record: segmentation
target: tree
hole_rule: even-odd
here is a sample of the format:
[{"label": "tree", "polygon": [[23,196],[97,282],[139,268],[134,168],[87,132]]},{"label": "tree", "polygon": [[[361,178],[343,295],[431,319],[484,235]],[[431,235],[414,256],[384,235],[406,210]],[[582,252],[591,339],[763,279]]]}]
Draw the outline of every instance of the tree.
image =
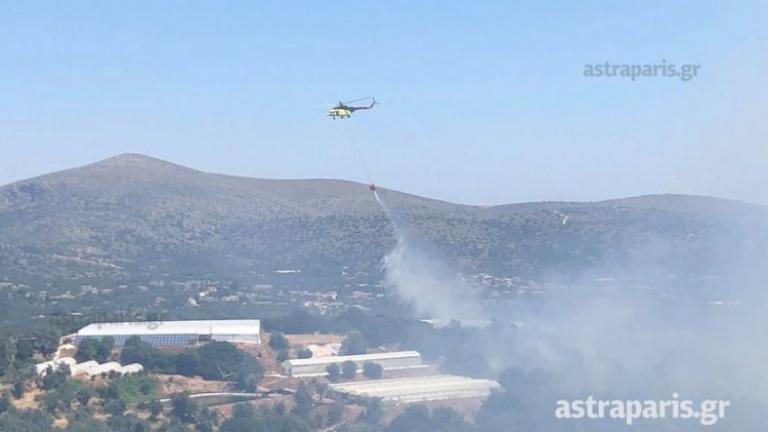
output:
[{"label": "tree", "polygon": [[76,397],[75,390],[75,386],[70,382],[66,382],[57,388],[44,394],[43,399],[43,404],[48,412],[53,413],[57,411],[65,412],[69,412]]},{"label": "tree", "polygon": [[16,350],[17,346],[14,338],[6,335],[7,336],[3,336],[2,343],[0,346],[3,350],[0,354],[0,364],[2,365],[3,375],[9,378],[14,378],[15,374],[14,361],[16,358]]},{"label": "tree", "polygon": [[295,398],[296,403],[293,412],[302,417],[306,417],[310,411],[313,403],[312,396],[306,383],[302,381],[299,385],[296,391]]},{"label": "tree", "polygon": [[122,416],[127,408],[126,404],[123,400],[119,399],[113,399],[108,401],[104,405],[104,411],[112,416]]},{"label": "tree", "polygon": [[319,382],[315,384],[315,388],[318,394],[319,399],[322,400],[325,396],[328,389],[328,384],[324,382]]},{"label": "tree", "polygon": [[277,407],[263,407],[249,415],[242,413],[242,415],[235,415],[223,422],[220,428],[220,432],[257,432],[261,431],[308,432],[314,429],[305,420],[298,415],[291,413],[285,413],[278,410]]},{"label": "tree", "polygon": [[277,355],[276,358],[277,362],[281,363],[289,359],[289,355],[287,350],[280,350]]},{"label": "tree", "polygon": [[334,382],[338,382],[341,375],[341,371],[337,363],[331,363],[333,364],[329,364],[326,368],[326,373],[327,371],[329,381]]},{"label": "tree", "polygon": [[98,390],[103,399],[108,400],[119,399],[131,405],[143,402],[155,396],[155,389],[156,383],[153,377],[147,374],[136,374],[134,375],[128,375],[114,380],[109,383],[106,388],[101,388]]},{"label": "tree", "polygon": [[263,377],[264,370],[260,362],[248,353],[238,349],[233,344],[226,342],[211,342],[198,349],[196,355],[198,363],[196,374],[207,380],[234,381],[239,389],[249,392],[254,392]]},{"label": "tree", "polygon": [[153,368],[155,364],[153,360],[156,355],[156,349],[149,343],[136,336],[131,336],[125,341],[121,355],[121,363],[124,364],[138,363],[149,369]]},{"label": "tree", "polygon": [[17,341],[16,353],[15,358],[17,360],[24,361],[28,360],[32,358],[35,352],[35,345],[33,340],[29,339],[22,339]]},{"label": "tree", "polygon": [[378,379],[382,377],[383,371],[383,367],[379,363],[371,362],[365,362],[363,365],[363,375],[370,379]]},{"label": "tree", "polygon": [[290,344],[287,338],[280,332],[276,332],[271,334],[268,344],[273,350],[286,350],[290,348]]},{"label": "tree", "polygon": [[23,395],[25,391],[25,387],[24,382],[23,380],[17,378],[13,383],[13,386],[11,391],[11,395],[16,399],[20,399]]},{"label": "tree", "polygon": [[[407,408],[388,425],[383,432],[431,432],[435,431],[448,432],[472,432],[476,430],[473,425],[469,423],[459,414],[455,410],[445,407],[439,407],[431,412],[424,405],[415,405]],[[505,428],[493,430],[509,430]]]},{"label": "tree", "polygon": [[232,414],[234,418],[235,417],[246,418],[254,416],[255,411],[252,404],[247,402],[239,403],[233,406]]},{"label": "tree", "polygon": [[154,399],[153,399],[146,404],[146,409],[149,411],[151,420],[152,419],[156,419],[159,414],[162,413],[163,409],[162,405],[158,400]]},{"label": "tree", "polygon": [[149,424],[145,421],[131,414],[116,416],[111,417],[108,421],[108,426],[111,431],[140,432],[149,432],[151,429]]},{"label": "tree", "polygon": [[317,317],[304,310],[298,309],[291,312],[281,319],[282,322],[281,329],[288,334],[313,333],[319,330],[320,326],[320,323]]},{"label": "tree", "polygon": [[51,430],[52,417],[44,411],[38,410],[16,410],[0,416],[0,431],[7,432],[46,432]]},{"label": "tree", "polygon": [[199,413],[196,417],[195,428],[197,432],[213,432],[215,428],[219,421],[219,416],[218,412],[210,409],[206,407],[206,408],[201,409]]},{"label": "tree", "polygon": [[362,416],[363,421],[368,424],[374,425],[379,423],[383,415],[383,410],[381,404],[381,399],[375,398],[368,398],[365,403],[365,411]]},{"label": "tree", "polygon": [[240,362],[236,366],[234,380],[238,388],[247,392],[256,392],[258,389],[258,385],[264,377],[264,369],[260,362],[248,353],[242,353],[244,354]]},{"label": "tree", "polygon": [[59,341],[62,335],[62,331],[57,327],[52,327],[41,331],[35,338],[34,343],[36,350],[46,356],[54,353],[58,347]]},{"label": "tree", "polygon": [[313,354],[311,350],[307,348],[303,348],[298,351],[297,356],[300,359],[306,359],[310,358],[314,355]]},{"label": "tree", "polygon": [[197,372],[199,368],[199,360],[198,356],[192,353],[184,352],[175,356],[175,368],[177,373],[184,376],[190,377],[194,376]]},{"label": "tree", "polygon": [[329,425],[334,425],[342,421],[344,413],[344,406],[340,403],[336,402],[331,408],[328,413],[328,421]]},{"label": "tree", "polygon": [[249,355],[238,349],[231,343],[219,341],[215,341],[207,344],[198,349],[199,365],[198,373],[203,379],[226,381],[231,379],[235,375],[237,366],[243,361],[244,356]]},{"label": "tree", "polygon": [[8,362],[5,355],[6,348],[5,345],[6,341],[4,336],[0,335],[0,377],[4,377],[6,369],[8,365]]},{"label": "tree", "polygon": [[75,358],[79,364],[80,363],[96,359],[100,348],[100,343],[97,339],[93,338],[86,338],[79,343],[77,351]]},{"label": "tree", "polygon": [[407,408],[389,424],[385,430],[385,432],[430,432],[433,430],[430,426],[430,414],[427,408],[422,405],[415,405]]},{"label": "tree", "polygon": [[88,387],[79,387],[76,391],[76,398],[80,405],[85,406],[87,405],[93,395],[93,391]]},{"label": "tree", "polygon": [[360,332],[356,331],[351,331],[342,342],[341,349],[341,353],[344,355],[350,355],[365,354],[368,347],[368,343]]},{"label": "tree", "polygon": [[79,420],[72,423],[70,425],[66,430],[69,432],[111,432],[106,424],[100,421],[96,420],[92,418],[84,418],[86,419]]},{"label": "tree", "polygon": [[105,337],[101,338],[97,345],[95,358],[98,362],[102,363],[107,361],[110,357],[114,346],[114,340],[110,335]]},{"label": "tree", "polygon": [[69,366],[65,364],[61,364],[55,371],[52,366],[48,367],[44,376],[42,379],[42,386],[44,389],[49,391],[57,388],[65,382],[66,382],[70,375],[70,371]]},{"label": "tree", "polygon": [[0,415],[1,415],[9,410],[11,406],[10,401],[3,395],[4,396],[0,396]]},{"label": "tree", "polygon": [[355,362],[351,360],[347,360],[342,363],[341,368],[341,373],[344,378],[349,379],[353,379],[357,373],[358,367]]},{"label": "tree", "polygon": [[448,407],[436,407],[431,414],[431,429],[432,431],[436,430],[450,432],[471,432],[477,429],[455,410]]},{"label": "tree", "polygon": [[171,399],[172,411],[173,416],[175,417],[183,423],[193,423],[198,412],[198,407],[189,397],[189,392],[174,394]]}]

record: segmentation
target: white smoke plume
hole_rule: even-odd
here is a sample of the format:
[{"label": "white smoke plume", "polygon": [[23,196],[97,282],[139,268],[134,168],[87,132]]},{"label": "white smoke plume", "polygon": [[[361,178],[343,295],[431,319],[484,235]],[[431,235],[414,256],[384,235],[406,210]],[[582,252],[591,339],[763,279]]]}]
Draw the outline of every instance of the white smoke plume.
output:
[{"label": "white smoke plume", "polygon": [[399,232],[397,244],[393,250],[382,259],[382,267],[385,272],[385,278],[388,286],[394,288],[403,300],[413,305],[418,314],[443,321],[460,320],[476,320],[483,316],[477,300],[472,289],[460,280],[459,276],[452,276],[447,267],[410,241],[405,234]]},{"label": "white smoke plume", "polygon": [[395,290],[401,299],[413,306],[420,316],[436,319],[444,322],[481,319],[483,315],[478,301],[473,290],[454,272],[433,254],[429,254],[426,247],[420,246],[413,235],[408,233],[376,191],[374,195],[391,222],[397,238],[397,243],[393,250],[381,260],[387,286]]}]

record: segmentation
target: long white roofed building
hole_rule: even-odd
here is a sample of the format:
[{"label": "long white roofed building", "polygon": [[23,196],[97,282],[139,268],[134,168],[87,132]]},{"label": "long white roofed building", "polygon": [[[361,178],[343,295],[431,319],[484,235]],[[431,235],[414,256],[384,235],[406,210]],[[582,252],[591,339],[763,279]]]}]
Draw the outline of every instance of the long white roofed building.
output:
[{"label": "long white roofed building", "polygon": [[420,353],[416,351],[399,351],[395,352],[387,352],[357,355],[337,356],[331,356],[302,359],[293,359],[287,360],[282,363],[284,373],[292,377],[302,377],[321,376],[327,374],[327,366],[334,363],[340,365],[346,361],[352,361],[356,363],[358,367],[358,371],[362,370],[363,365],[368,362],[377,363],[382,366],[385,371],[389,370],[406,369],[423,367]]},{"label": "long white roofed building", "polygon": [[329,388],[332,392],[343,397],[352,399],[359,398],[379,398],[385,402],[396,403],[410,403],[469,398],[485,398],[494,390],[500,389],[500,385],[495,381],[451,375],[435,375],[431,376],[415,377],[350,382],[331,384]]},{"label": "long white roofed building", "polygon": [[104,323],[94,323],[80,329],[75,336],[74,342],[77,346],[84,340],[88,338],[100,339],[108,336],[114,339],[115,346],[122,346],[129,337],[136,336],[155,346],[162,347],[196,346],[211,341],[224,341],[238,343],[260,344],[260,321],[255,319],[240,319],[236,320],[204,320],[170,321],[128,322]]}]

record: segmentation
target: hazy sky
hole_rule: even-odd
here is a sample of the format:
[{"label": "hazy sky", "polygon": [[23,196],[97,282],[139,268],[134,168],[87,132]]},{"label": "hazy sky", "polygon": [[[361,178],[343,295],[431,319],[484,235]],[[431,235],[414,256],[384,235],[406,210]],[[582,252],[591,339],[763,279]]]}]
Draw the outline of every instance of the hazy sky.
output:
[{"label": "hazy sky", "polygon": [[[0,17],[0,184],[129,152],[143,153],[203,170],[258,177],[293,178],[343,178],[368,182],[354,147],[358,148],[377,184],[431,197],[467,203],[490,204],[536,200],[592,200],[651,193],[698,193],[768,203],[768,117],[766,107],[767,3],[682,1],[663,2],[550,2],[274,1],[93,1],[1,2]],[[653,64],[662,62],[701,65],[699,76],[686,82],[676,78],[584,78],[585,63]],[[344,121],[324,118],[326,104],[364,96],[377,96],[382,106]]]}]

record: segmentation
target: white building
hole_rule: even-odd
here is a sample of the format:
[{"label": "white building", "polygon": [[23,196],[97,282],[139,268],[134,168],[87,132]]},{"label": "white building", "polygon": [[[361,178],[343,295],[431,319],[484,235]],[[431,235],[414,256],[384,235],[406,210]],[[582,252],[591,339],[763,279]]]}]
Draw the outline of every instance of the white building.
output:
[{"label": "white building", "polygon": [[122,374],[134,374],[142,372],[144,369],[142,365],[138,363],[132,363],[134,364],[130,364],[123,366],[119,372]]},{"label": "white building", "polygon": [[68,365],[70,376],[76,377],[83,376],[89,377],[96,376],[113,372],[122,375],[127,375],[142,372],[144,368],[141,364],[135,363],[123,366],[117,362],[109,362],[101,364],[92,360],[81,363],[77,363],[75,359],[70,357],[65,357],[51,361],[44,362],[36,365],[36,372],[40,377],[44,377],[47,373],[49,367],[58,370],[61,365]]},{"label": "white building", "polygon": [[79,363],[70,367],[71,375],[75,377],[83,375],[91,376],[96,374],[92,373],[99,367],[99,363],[93,360],[89,360],[82,363]]},{"label": "white building", "polygon": [[49,367],[56,371],[63,365],[67,365],[70,369],[77,363],[75,359],[70,357],[65,357],[54,360],[39,363],[35,366],[37,374],[42,377],[46,375]]},{"label": "white building", "polygon": [[205,320],[171,321],[131,322],[103,323],[93,323],[79,330],[75,337],[74,344],[79,345],[85,338],[94,338],[98,339],[109,336],[113,338],[116,346],[122,346],[129,337],[137,336],[155,346],[193,346],[212,341],[222,341],[243,343],[260,344],[260,321],[255,319],[239,319],[237,320]]},{"label": "white building", "polygon": [[497,382],[483,379],[474,379],[460,376],[448,375],[429,376],[373,380],[331,384],[329,388],[333,392],[342,397],[351,398],[381,398],[384,402],[397,403],[409,403],[468,398],[486,398],[493,390],[501,388]]},{"label": "white building", "polygon": [[326,368],[331,364],[335,363],[339,365],[347,361],[352,361],[356,363],[358,367],[358,372],[362,370],[363,365],[368,362],[377,363],[382,366],[384,371],[390,370],[405,369],[423,367],[420,353],[416,351],[400,351],[398,352],[389,352],[357,355],[320,357],[305,359],[292,359],[284,361],[282,365],[285,374],[294,377],[300,377],[321,376],[327,374]]},{"label": "white building", "polygon": [[136,363],[134,363],[123,366],[116,362],[110,362],[99,364],[94,361],[89,361],[74,366],[71,370],[71,374],[73,377],[84,376],[88,377],[108,375],[112,373],[119,375],[129,375],[141,372],[144,370],[143,365]]},{"label": "white building", "polygon": [[97,375],[108,374],[112,372],[116,373],[120,373],[122,366],[117,362],[109,362],[100,364],[93,368],[88,371],[89,376]]}]

